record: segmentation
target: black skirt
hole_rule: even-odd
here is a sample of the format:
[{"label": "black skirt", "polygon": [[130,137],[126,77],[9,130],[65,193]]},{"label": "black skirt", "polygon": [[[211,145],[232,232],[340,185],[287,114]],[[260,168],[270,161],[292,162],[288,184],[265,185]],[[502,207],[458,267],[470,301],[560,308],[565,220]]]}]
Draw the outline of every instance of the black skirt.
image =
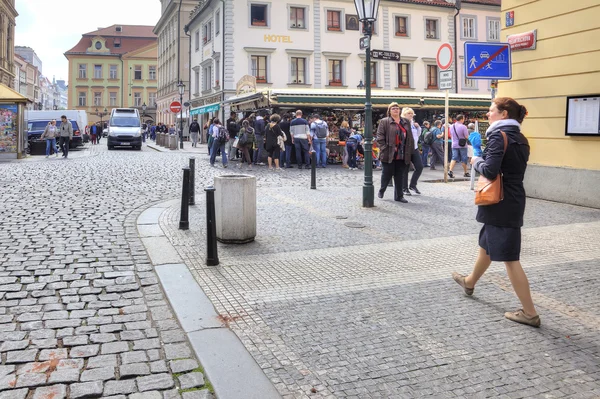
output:
[{"label": "black skirt", "polygon": [[516,261],[520,260],[521,242],[521,231],[520,227],[515,228],[509,227],[500,227],[487,224],[484,224],[479,235],[479,246],[484,249],[492,261],[499,261],[503,262]]}]

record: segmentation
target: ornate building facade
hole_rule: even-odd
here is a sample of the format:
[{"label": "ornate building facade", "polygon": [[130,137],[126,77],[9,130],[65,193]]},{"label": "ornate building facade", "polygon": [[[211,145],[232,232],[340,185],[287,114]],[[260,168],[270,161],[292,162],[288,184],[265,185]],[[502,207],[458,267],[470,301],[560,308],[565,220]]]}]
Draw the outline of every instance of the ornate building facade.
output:
[{"label": "ornate building facade", "polygon": [[15,8],[15,0],[0,0],[0,83],[11,88],[14,88],[15,79],[14,68],[14,45],[15,21],[18,14]]}]

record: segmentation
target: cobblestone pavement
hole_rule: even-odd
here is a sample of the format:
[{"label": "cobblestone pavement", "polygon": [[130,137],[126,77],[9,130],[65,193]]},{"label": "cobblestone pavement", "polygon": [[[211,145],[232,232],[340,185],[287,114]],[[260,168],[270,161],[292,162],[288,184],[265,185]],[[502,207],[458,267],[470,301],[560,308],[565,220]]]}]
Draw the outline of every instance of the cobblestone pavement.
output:
[{"label": "cobblestone pavement", "polygon": [[36,399],[109,397],[114,399],[171,398],[195,399],[211,397],[202,372],[164,296],[137,232],[136,220],[141,211],[152,203],[175,197],[179,184],[178,176],[187,158],[174,154],[160,154],[146,149],[142,152],[107,151],[105,144],[87,148],[85,156],[68,159],[39,157],[23,162],[0,162],[0,399]]},{"label": "cobblestone pavement", "polygon": [[600,235],[600,210],[528,199],[522,257],[543,322],[541,330],[505,321],[503,313],[519,306],[502,265],[494,264],[477,287],[474,297],[464,297],[449,275],[453,270],[468,272],[476,256],[478,224],[474,221],[475,209],[467,182],[450,184],[421,183],[422,196],[412,196],[406,205],[391,201],[391,193],[373,209],[361,209],[361,175],[339,170],[320,171],[319,190],[309,190],[299,176],[304,172],[293,169],[277,175],[258,171],[258,221],[256,242],[240,246],[219,244],[220,267],[205,267],[205,203],[200,191],[196,196],[197,206],[190,209],[190,231],[178,231],[179,208],[168,208],[160,217],[161,226],[214,304],[285,398],[411,398],[415,397],[600,398],[600,276],[598,242]]}]

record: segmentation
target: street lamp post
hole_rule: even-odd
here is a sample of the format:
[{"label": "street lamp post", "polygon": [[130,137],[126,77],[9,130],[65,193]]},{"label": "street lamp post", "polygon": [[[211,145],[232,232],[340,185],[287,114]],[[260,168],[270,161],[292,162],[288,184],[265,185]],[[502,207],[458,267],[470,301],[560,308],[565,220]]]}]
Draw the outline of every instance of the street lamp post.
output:
[{"label": "street lamp post", "polygon": [[147,108],[147,106],[145,102],[142,105],[142,112],[143,110],[142,117],[142,123],[144,123],[145,113],[145,112]]},{"label": "street lamp post", "polygon": [[180,80],[177,86],[178,88],[180,99],[180,125],[179,133],[180,143],[180,149],[183,149],[183,112],[182,114],[183,108],[183,95],[185,91],[185,84]]},{"label": "street lamp post", "polygon": [[108,111],[106,107],[105,107],[103,111],[104,112],[99,112],[98,108],[95,109],[97,116],[101,117],[100,118],[101,125],[100,127],[101,131],[101,135],[104,128],[103,125],[103,117],[106,116]]},{"label": "street lamp post", "polygon": [[374,194],[372,162],[372,143],[373,137],[371,91],[371,45],[372,25],[377,19],[380,0],[354,0],[355,5],[359,19],[362,22],[365,29],[365,35],[367,38],[366,52],[365,85],[366,91],[364,136],[365,140],[364,153],[364,173],[363,196],[363,207],[374,207]]}]

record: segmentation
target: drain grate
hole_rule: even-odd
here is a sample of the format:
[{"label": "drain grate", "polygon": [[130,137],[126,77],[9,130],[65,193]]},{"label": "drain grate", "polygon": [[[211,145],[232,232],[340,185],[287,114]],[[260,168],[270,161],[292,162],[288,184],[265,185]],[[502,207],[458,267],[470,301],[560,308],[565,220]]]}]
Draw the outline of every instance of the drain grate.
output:
[{"label": "drain grate", "polygon": [[350,228],[362,228],[366,227],[365,225],[357,222],[348,222],[344,223],[344,225]]}]

